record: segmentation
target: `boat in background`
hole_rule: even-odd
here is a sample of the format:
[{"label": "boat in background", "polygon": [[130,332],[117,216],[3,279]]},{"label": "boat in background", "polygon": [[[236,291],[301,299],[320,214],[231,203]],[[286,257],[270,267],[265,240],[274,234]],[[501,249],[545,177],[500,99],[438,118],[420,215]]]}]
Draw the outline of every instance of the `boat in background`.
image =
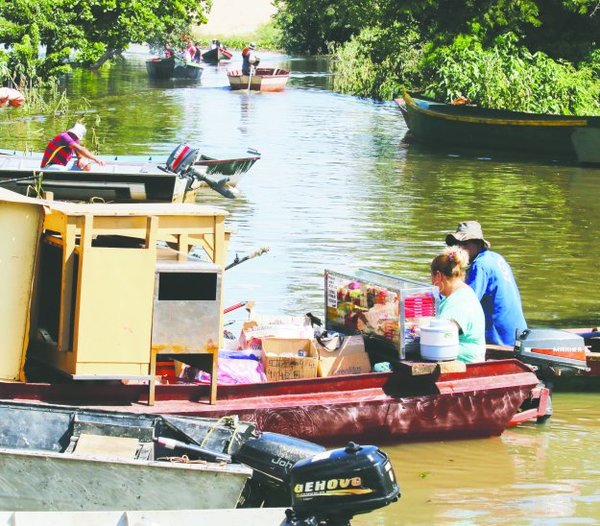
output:
[{"label": "boat in background", "polygon": [[600,117],[584,117],[529,113],[504,110],[486,109],[468,104],[451,104],[439,102],[422,96],[414,96],[406,92],[404,97],[396,100],[412,136],[418,141],[438,147],[442,145],[489,150],[505,150],[525,152],[529,154],[542,154],[552,158],[594,164],[600,163]]},{"label": "boat in background", "polygon": [[197,148],[192,150],[194,172],[193,177],[179,177],[183,181],[178,181],[168,168],[169,158],[164,156],[135,156],[101,155],[97,156],[106,162],[105,166],[92,165],[92,172],[45,170],[39,168],[42,156],[41,152],[22,152],[0,148],[0,186],[25,195],[33,195],[41,173],[44,189],[53,192],[57,199],[86,201],[93,197],[116,202],[148,201],[155,202],[177,202],[194,199],[194,191],[210,187],[205,178],[216,183],[226,178],[222,185],[233,195],[239,193],[237,186],[243,176],[261,157],[261,153],[252,148],[243,149],[223,148]]},{"label": "boat in background", "polygon": [[207,63],[212,64],[217,64],[231,60],[232,56],[232,53],[222,46],[218,46],[202,52],[202,60]]},{"label": "boat in background", "polygon": [[65,200],[88,201],[96,199],[114,202],[181,202],[191,199],[194,189],[195,178],[189,174],[176,173],[160,165],[148,163],[128,163],[112,162],[102,166],[94,165],[92,171],[74,170],[52,170],[40,168],[40,156],[0,155],[0,187],[25,195],[36,195],[41,192],[52,192],[54,199]]},{"label": "boat in background", "polygon": [[290,75],[289,71],[279,68],[268,68],[261,67],[254,69],[252,75],[244,75],[241,70],[231,70],[227,72],[229,83],[233,90],[241,90],[245,89],[249,90],[265,92],[276,92],[284,90]]},{"label": "boat in background", "polygon": [[149,78],[153,80],[165,80],[177,78],[182,79],[187,79],[193,81],[200,81],[203,70],[199,63],[191,62],[186,62],[176,57],[160,58],[156,57],[146,61],[146,69]]}]

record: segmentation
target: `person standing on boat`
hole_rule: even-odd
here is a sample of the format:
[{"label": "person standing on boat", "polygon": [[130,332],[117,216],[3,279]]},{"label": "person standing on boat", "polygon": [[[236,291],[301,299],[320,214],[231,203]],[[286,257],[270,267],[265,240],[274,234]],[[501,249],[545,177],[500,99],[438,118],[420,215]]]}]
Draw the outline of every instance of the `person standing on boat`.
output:
[{"label": "person standing on boat", "polygon": [[472,288],[479,299],[484,310],[486,322],[486,342],[492,344],[514,346],[517,331],[521,331],[527,328],[522,308],[520,294],[511,268],[504,258],[499,254],[490,250],[491,245],[483,236],[481,225],[476,221],[466,221],[459,223],[456,232],[446,235],[446,244],[450,246],[457,245],[466,250],[469,254],[470,264],[466,277],[466,283]]},{"label": "person standing on boat", "polygon": [[242,71],[243,75],[251,75],[251,68],[259,65],[260,59],[256,56],[255,51],[256,47],[255,43],[251,42],[242,52],[242,60],[243,58]]},{"label": "person standing on boat", "polygon": [[430,268],[431,272],[431,283],[437,286],[442,296],[436,315],[440,318],[446,319],[454,323],[458,327],[459,352],[456,360],[468,363],[485,361],[485,316],[481,305],[473,290],[465,282],[465,275],[469,262],[469,254],[459,247],[449,247],[432,260]]},{"label": "person standing on boat", "polygon": [[95,156],[86,148],[80,144],[86,133],[86,127],[80,123],[76,123],[72,128],[60,133],[50,140],[43,154],[40,168],[58,170],[89,170],[93,161],[99,165],[105,165],[105,162]]}]

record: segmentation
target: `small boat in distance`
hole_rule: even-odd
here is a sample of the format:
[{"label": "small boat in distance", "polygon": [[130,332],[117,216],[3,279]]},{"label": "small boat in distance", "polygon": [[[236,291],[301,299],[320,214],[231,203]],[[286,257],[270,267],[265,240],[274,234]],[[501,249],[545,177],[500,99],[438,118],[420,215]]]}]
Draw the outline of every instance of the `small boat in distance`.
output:
[{"label": "small boat in distance", "polygon": [[403,98],[395,100],[401,111],[412,136],[418,141],[435,146],[441,145],[489,150],[521,151],[530,154],[541,154],[553,158],[593,164],[600,163],[600,117],[585,117],[541,114],[481,108],[470,104],[457,105],[439,102],[422,96],[416,97],[406,92]]},{"label": "small boat in distance", "polygon": [[146,69],[149,78],[153,80],[165,80],[177,78],[197,81],[201,79],[203,69],[198,63],[184,61],[176,57],[160,58],[156,57],[146,61]]},{"label": "small boat in distance", "polygon": [[232,57],[232,53],[222,46],[218,46],[210,49],[202,53],[202,60],[207,63],[212,64],[217,64],[221,62],[229,61]]},{"label": "small boat in distance", "polygon": [[249,90],[267,92],[275,92],[282,91],[286,85],[290,75],[289,71],[279,68],[266,68],[260,67],[255,69],[251,75],[244,75],[241,70],[230,70],[227,74],[230,85],[233,90],[241,90],[245,89]]}]

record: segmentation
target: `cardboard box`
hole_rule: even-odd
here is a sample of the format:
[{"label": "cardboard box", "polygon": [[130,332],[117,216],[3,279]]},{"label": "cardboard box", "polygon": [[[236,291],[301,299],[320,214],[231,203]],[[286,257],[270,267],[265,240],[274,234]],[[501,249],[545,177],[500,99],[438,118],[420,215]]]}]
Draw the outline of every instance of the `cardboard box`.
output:
[{"label": "cardboard box", "polygon": [[334,351],[330,351],[321,345],[317,344],[319,355],[318,376],[330,376],[367,373],[371,371],[371,365],[368,354],[365,351],[364,341],[362,335],[345,336],[341,347]]},{"label": "cardboard box", "polygon": [[317,376],[318,354],[313,340],[300,338],[263,338],[262,343],[263,351],[261,360],[263,364],[268,381],[275,381],[304,378],[313,378]]},{"label": "cardboard box", "polygon": [[240,349],[262,349],[262,338],[297,339],[312,339],[314,332],[307,317],[275,316],[258,316],[244,323],[238,340]]}]

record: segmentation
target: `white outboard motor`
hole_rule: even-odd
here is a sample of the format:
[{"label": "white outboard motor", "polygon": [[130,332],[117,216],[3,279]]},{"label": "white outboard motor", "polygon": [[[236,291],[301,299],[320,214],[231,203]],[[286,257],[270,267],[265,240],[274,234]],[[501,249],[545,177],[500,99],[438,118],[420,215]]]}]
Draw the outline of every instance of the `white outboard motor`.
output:
[{"label": "white outboard motor", "polygon": [[527,329],[517,334],[514,350],[520,360],[535,367],[538,376],[542,381],[547,381],[556,376],[580,374],[589,370],[586,363],[586,345],[582,336],[566,331],[555,329]]}]

